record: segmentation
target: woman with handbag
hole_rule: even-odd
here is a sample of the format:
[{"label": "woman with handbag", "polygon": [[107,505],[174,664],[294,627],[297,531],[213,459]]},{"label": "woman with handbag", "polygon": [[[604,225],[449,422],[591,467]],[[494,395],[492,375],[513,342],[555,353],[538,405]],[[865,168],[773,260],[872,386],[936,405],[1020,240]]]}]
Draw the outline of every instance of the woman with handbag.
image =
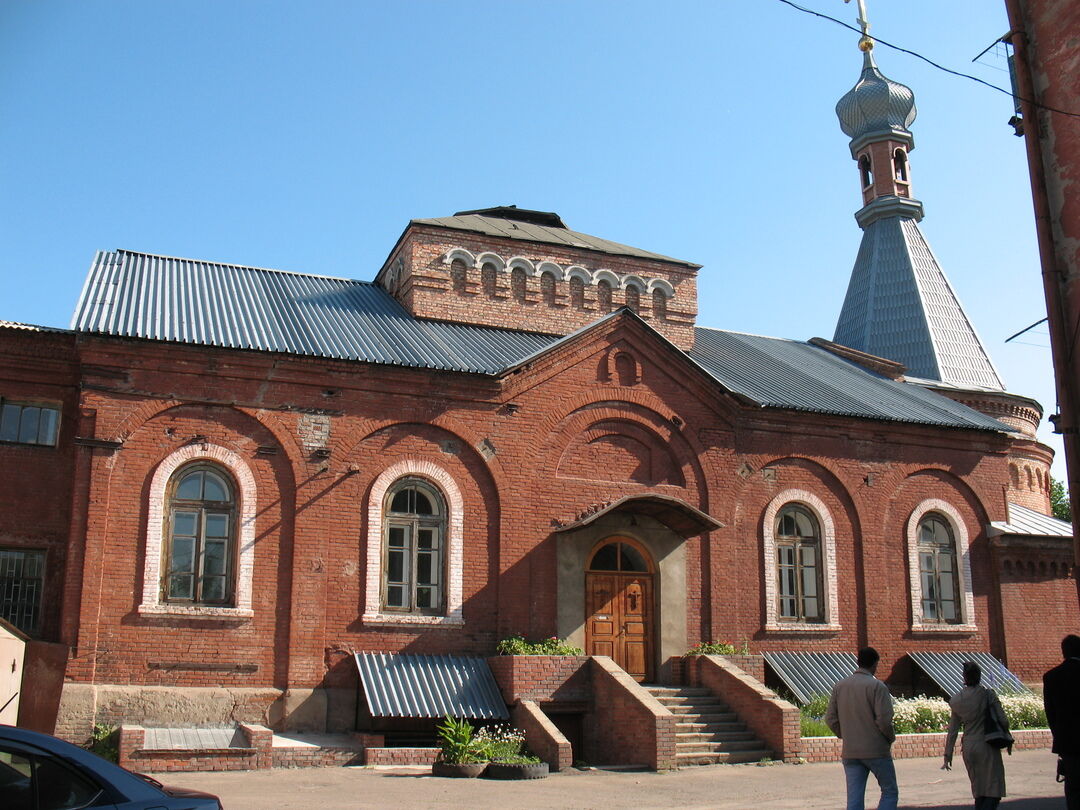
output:
[{"label": "woman with handbag", "polygon": [[962,754],[970,782],[976,810],[995,810],[1006,793],[1001,747],[1008,747],[1011,755],[1012,738],[1008,731],[1008,723],[998,697],[993,691],[981,686],[981,669],[976,663],[968,661],[963,664],[964,688],[949,700],[952,713],[946,741],[943,768],[951,771],[954,746],[958,732],[963,727]]}]

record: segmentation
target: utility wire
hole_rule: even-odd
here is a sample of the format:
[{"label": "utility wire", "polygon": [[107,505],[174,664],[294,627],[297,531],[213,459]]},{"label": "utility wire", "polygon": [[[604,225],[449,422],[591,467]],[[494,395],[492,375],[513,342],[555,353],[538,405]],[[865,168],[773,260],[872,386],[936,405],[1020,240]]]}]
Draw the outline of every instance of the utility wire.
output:
[{"label": "utility wire", "polygon": [[[975,76],[950,69],[917,52],[898,46],[876,36],[871,36],[867,34],[868,38],[877,43],[919,59],[942,71],[953,75],[971,80],[1013,98],[1028,102],[1038,108],[1070,117],[1080,118],[1080,113],[1071,112],[1046,105],[1034,100],[1027,99],[1016,95],[1010,90],[1004,89]],[[799,5],[791,0],[778,0],[782,3],[804,13],[830,21],[864,36],[862,29],[831,16]]]}]

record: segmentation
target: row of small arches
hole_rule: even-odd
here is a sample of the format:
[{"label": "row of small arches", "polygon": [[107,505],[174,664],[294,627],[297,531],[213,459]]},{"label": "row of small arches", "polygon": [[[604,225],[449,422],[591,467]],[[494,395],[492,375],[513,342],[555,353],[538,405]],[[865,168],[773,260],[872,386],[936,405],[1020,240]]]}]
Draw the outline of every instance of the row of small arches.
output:
[{"label": "row of small arches", "polygon": [[[1042,470],[1026,465],[1023,468],[1023,473],[1026,480],[1026,489],[1034,491],[1049,492],[1051,483],[1049,473]],[[1013,489],[1020,489],[1022,485],[1021,469],[1016,464],[1010,463],[1009,470],[1011,485]]]},{"label": "row of small arches", "polygon": [[[653,279],[647,282],[639,277],[631,275],[620,278],[610,270],[601,269],[592,274],[583,268],[574,266],[565,271],[550,262],[542,262],[530,269],[520,264],[506,264],[501,267],[489,261],[480,263],[482,292],[489,298],[498,298],[498,273],[510,271],[510,297],[520,303],[528,303],[528,279],[539,277],[541,301],[550,306],[556,305],[558,297],[556,283],[567,279],[570,307],[580,310],[587,310],[585,286],[595,286],[596,309],[605,315],[615,308],[615,290],[621,290],[623,298],[622,304],[636,313],[641,313],[643,294],[651,294],[651,315],[656,318],[665,318],[667,314],[667,301],[675,293],[670,283],[662,279]],[[450,261],[450,275],[453,289],[461,295],[467,292],[467,273],[469,264],[457,257]]]},{"label": "row of small arches", "polygon": [[1014,561],[1005,559],[1001,564],[1005,575],[1047,578],[1067,578],[1071,576],[1071,568],[1067,562],[1041,561]]}]

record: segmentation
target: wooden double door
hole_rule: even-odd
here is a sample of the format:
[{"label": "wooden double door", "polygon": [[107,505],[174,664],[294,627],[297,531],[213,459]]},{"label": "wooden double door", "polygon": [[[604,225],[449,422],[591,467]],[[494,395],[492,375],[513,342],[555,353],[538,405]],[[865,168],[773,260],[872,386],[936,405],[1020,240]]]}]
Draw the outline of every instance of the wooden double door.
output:
[{"label": "wooden double door", "polygon": [[655,609],[653,599],[653,577],[651,562],[642,548],[624,538],[610,538],[595,551],[585,573],[586,595],[586,650],[587,654],[609,656],[637,681],[652,681],[653,675]]}]

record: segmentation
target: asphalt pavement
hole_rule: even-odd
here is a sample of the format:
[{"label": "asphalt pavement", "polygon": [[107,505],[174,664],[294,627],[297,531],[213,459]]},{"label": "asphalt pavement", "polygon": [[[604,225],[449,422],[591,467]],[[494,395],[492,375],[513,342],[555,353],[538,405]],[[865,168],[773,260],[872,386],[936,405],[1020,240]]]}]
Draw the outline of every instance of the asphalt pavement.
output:
[{"label": "asphalt pavement", "polygon": [[[432,777],[429,769],[356,767],[235,772],[155,774],[160,781],[206,790],[220,795],[226,810],[292,810],[380,808],[456,808],[510,810],[518,808],[629,809],[767,808],[808,810],[845,807],[843,770],[839,763],[801,764],[764,764],[700,766],[664,773],[574,769],[539,780],[510,782],[481,779],[452,779]],[[900,806],[954,810],[973,807],[968,780],[959,756],[953,771],[942,771],[940,758],[896,760],[900,792]],[[1056,758],[1047,750],[1027,750],[1005,757],[1008,795],[1001,804],[1002,810],[1065,810],[1063,794],[1054,777]],[[872,776],[867,789],[867,808],[876,807],[878,793]]]}]

